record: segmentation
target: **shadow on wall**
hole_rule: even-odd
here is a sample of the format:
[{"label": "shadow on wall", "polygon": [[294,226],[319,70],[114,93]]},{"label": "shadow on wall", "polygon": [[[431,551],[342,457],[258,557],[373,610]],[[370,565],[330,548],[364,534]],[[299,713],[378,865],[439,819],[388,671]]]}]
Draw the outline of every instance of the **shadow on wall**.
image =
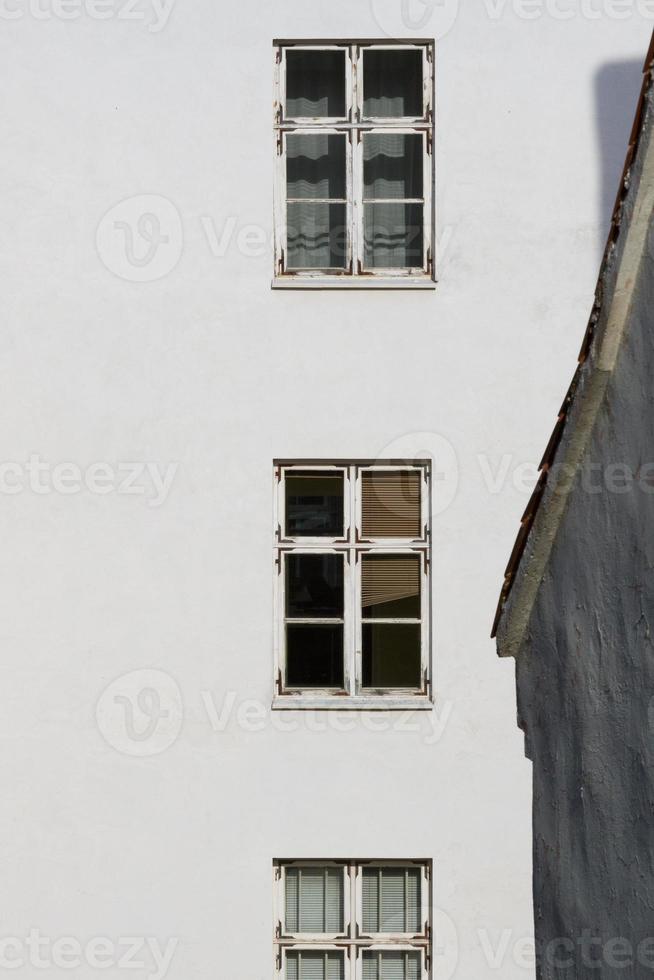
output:
[{"label": "shadow on wall", "polygon": [[630,134],[642,81],[642,70],[645,54],[645,48],[642,59],[605,64],[595,75],[595,113],[601,174],[599,190],[598,214],[601,231],[600,249],[603,250],[624,164]]}]

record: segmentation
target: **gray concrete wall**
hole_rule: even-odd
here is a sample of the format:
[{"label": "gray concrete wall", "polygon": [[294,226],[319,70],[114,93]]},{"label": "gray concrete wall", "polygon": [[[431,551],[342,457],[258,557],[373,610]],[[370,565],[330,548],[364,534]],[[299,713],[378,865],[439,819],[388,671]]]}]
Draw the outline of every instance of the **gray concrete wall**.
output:
[{"label": "gray concrete wall", "polygon": [[533,760],[534,908],[540,978],[654,977],[654,796],[654,646],[654,268],[652,231],[639,275],[634,304],[624,343],[576,487],[572,492],[532,616],[528,641],[517,660],[518,709],[529,757]]}]

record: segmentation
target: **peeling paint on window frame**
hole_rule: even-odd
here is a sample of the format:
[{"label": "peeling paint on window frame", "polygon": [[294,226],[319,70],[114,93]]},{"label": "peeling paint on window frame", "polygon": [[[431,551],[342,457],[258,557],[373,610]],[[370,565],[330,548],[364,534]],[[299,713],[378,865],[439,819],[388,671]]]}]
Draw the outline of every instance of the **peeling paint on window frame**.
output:
[{"label": "peeling paint on window frame", "polygon": [[[330,952],[342,951],[344,956],[344,980],[362,980],[362,950],[419,952],[421,956],[420,980],[429,980],[431,972],[432,906],[432,882],[433,872],[431,859],[309,859],[274,859],[273,864],[273,946],[275,969],[275,980],[285,980],[285,956],[287,951],[309,950]],[[288,933],[285,927],[285,874],[288,867],[341,867],[344,875],[343,932],[338,934]],[[420,907],[422,928],[419,933],[364,933],[362,917],[362,871],[364,867],[420,868],[421,897]]]},{"label": "peeling paint on window frame", "polygon": [[[433,706],[432,661],[431,534],[431,468],[429,460],[407,461],[394,460],[274,460],[273,564],[274,598],[274,684],[273,709],[289,709],[430,710]],[[344,689],[289,688],[286,683],[284,561],[288,554],[344,554]],[[362,688],[362,661],[361,556],[367,554],[404,554],[420,556],[420,590],[421,598],[420,687],[415,689],[397,688]],[[374,470],[414,471],[421,474],[421,534],[419,538],[363,538],[361,531],[361,475]],[[290,537],[285,532],[285,475],[288,471],[343,472],[344,482],[344,535],[337,537]]]},{"label": "peeling paint on window frame", "polygon": [[[387,39],[355,40],[273,40],[274,100],[273,105],[274,153],[274,262],[272,288],[434,288],[436,283],[435,233],[434,88],[434,41],[425,39],[391,40]],[[346,134],[346,189],[347,193],[346,216],[347,229],[345,267],[341,269],[288,269],[286,262],[287,250],[286,231],[286,136],[291,133],[313,133]],[[366,132],[386,133],[390,132],[420,134],[423,138],[423,267],[403,268],[365,268],[363,232],[363,142],[360,136]],[[290,120],[284,116],[285,99],[286,55],[288,50],[344,50],[348,70],[346,74],[346,114],[341,117],[298,117]],[[366,50],[418,49],[422,52],[423,74],[423,117],[363,118],[363,62]]]}]

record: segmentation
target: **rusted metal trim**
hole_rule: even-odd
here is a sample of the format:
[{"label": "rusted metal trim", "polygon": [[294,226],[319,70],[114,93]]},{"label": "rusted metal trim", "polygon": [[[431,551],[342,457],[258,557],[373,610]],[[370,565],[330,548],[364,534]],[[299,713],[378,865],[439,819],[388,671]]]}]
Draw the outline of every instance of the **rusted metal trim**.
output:
[{"label": "rusted metal trim", "polygon": [[433,49],[435,41],[431,38],[395,38],[383,37],[367,38],[332,39],[334,38],[281,39],[275,38],[272,42],[273,46],[298,47],[314,45],[329,46],[338,48],[343,47],[377,45],[391,47],[407,45],[412,46],[419,46]]},{"label": "rusted metal trim", "polygon": [[341,458],[337,459],[321,457],[308,457],[295,459],[277,458],[273,459],[273,465],[281,467],[324,466],[331,467],[354,466],[358,469],[371,466],[385,466],[421,468],[429,468],[430,460],[422,458],[411,460],[400,458],[377,458],[361,459]]}]

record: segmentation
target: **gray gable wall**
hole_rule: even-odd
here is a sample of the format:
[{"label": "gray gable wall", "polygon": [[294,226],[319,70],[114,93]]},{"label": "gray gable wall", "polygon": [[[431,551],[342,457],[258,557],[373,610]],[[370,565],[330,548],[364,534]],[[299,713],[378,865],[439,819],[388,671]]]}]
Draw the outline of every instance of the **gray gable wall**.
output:
[{"label": "gray gable wall", "polygon": [[525,731],[527,754],[533,761],[534,795],[534,889],[536,934],[542,978],[654,977],[654,531],[654,233],[650,230],[647,250],[641,264],[626,334],[575,485],[571,492],[531,616],[526,641],[516,661],[519,719]]}]

